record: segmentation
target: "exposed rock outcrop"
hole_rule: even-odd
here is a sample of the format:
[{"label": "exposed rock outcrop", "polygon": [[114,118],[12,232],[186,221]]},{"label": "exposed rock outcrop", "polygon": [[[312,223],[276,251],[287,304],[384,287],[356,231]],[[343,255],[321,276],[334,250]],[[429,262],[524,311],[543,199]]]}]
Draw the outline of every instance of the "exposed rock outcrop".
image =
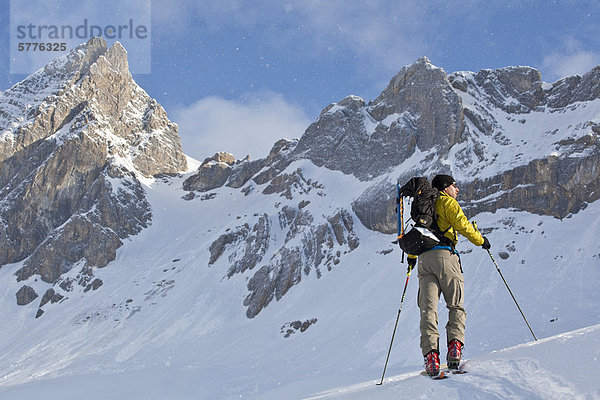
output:
[{"label": "exposed rock outcrop", "polygon": [[20,288],[16,294],[17,304],[20,305],[26,305],[30,303],[36,299],[39,295],[37,294],[33,288],[27,285],[25,285]]},{"label": "exposed rock outcrop", "polygon": [[202,192],[211,190],[219,187],[226,186],[234,188],[239,188],[243,186],[252,179],[256,184],[262,184],[274,178],[277,174],[285,169],[291,162],[289,155],[296,146],[298,141],[296,140],[281,139],[274,144],[268,156],[264,158],[252,161],[248,157],[243,160],[237,160],[229,153],[217,153],[213,157],[207,158],[193,175],[186,179],[183,186],[184,190],[192,192],[195,191]]},{"label": "exposed rock outcrop", "polygon": [[226,183],[232,172],[232,167],[236,160],[230,153],[221,152],[214,155],[215,156],[205,159],[204,161],[198,169],[197,173],[193,175],[184,181],[183,186],[184,190],[189,191],[194,191],[205,192],[222,186]]},{"label": "exposed rock outcrop", "polygon": [[[252,228],[246,224],[233,231],[221,235],[210,247],[210,265],[216,263],[219,258],[227,253],[229,269],[227,277],[259,267],[248,281],[248,288],[250,292],[244,301],[244,305],[248,307],[246,314],[251,319],[273,300],[279,300],[293,286],[301,282],[303,276],[313,272],[320,278],[324,266],[328,271],[339,263],[342,253],[348,253],[359,247],[359,240],[354,230],[352,216],[345,210],[338,210],[334,215],[318,221],[308,210],[284,206],[276,217],[265,214],[260,216]],[[285,237],[276,237],[271,226],[275,223],[285,232]]]}]

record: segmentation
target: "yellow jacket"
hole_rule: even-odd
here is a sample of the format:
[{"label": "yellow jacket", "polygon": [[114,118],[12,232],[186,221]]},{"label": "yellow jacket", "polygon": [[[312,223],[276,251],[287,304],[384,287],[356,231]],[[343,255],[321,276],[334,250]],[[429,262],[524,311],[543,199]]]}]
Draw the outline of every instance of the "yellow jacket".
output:
[{"label": "yellow jacket", "polygon": [[457,232],[464,236],[476,246],[480,246],[483,244],[484,240],[481,234],[473,226],[468,220],[457,201],[442,191],[436,201],[435,205],[438,216],[438,226],[443,233],[447,228],[449,230],[444,234],[448,238],[456,245],[457,241]]}]

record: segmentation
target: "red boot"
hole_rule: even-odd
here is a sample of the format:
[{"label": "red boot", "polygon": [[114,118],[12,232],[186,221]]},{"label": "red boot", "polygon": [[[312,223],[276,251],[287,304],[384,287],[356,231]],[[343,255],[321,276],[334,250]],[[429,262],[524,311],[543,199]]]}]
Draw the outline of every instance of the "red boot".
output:
[{"label": "red boot", "polygon": [[436,350],[432,350],[424,357],[425,369],[426,373],[430,376],[437,376],[440,372],[440,365],[439,352]]},{"label": "red boot", "polygon": [[448,345],[447,365],[449,369],[458,369],[461,359],[463,346],[463,343],[456,339],[452,339]]}]

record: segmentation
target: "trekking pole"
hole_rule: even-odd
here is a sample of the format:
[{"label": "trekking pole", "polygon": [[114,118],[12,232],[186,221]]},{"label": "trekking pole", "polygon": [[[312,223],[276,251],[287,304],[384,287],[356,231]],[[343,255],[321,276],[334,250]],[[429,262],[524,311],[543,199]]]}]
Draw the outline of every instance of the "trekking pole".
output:
[{"label": "trekking pole", "polygon": [[404,300],[407,287],[410,275],[410,272],[408,272],[401,300],[400,306],[398,311],[396,320],[388,351],[386,360],[381,379],[381,381],[375,385],[382,385],[387,367],[395,335],[398,323],[402,308],[402,305]]},{"label": "trekking pole", "polygon": [[[489,249],[487,249],[487,251],[491,259],[494,264],[496,269],[500,275],[505,285],[517,307],[523,318],[535,341],[537,341],[538,340],[527,320],[514,295],[513,294],[498,265],[491,253]],[[475,228],[478,232],[478,229],[475,222],[473,222],[474,229]]]},{"label": "trekking pole", "polygon": [[516,299],[506,281],[496,262],[491,253],[489,249],[487,251],[491,259],[495,266],[503,281],[510,294],[516,305],[524,320],[532,335],[536,342],[537,338],[527,320]]},{"label": "trekking pole", "polygon": [[[387,367],[395,335],[405,296],[409,279],[411,272],[410,268],[407,273],[407,277],[405,283],[399,308],[391,340],[388,351],[386,360],[382,375],[381,380],[377,385],[382,385]],[[399,244],[399,240],[404,234],[403,209],[403,200],[400,194],[400,187],[397,183],[397,198],[398,206],[397,210],[398,216],[398,234],[397,238]],[[402,257],[402,263],[404,259],[404,253]]]}]

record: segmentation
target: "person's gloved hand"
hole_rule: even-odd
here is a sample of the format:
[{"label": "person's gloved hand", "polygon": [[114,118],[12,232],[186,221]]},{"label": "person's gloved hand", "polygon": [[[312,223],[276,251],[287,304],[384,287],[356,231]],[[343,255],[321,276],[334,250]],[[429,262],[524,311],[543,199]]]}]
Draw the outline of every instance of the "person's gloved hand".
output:
[{"label": "person's gloved hand", "polygon": [[484,236],[483,235],[484,243],[482,244],[482,248],[486,250],[489,250],[491,247],[491,245],[488,239]]},{"label": "person's gloved hand", "polygon": [[410,254],[407,258],[408,265],[407,274],[410,274],[412,270],[415,266],[417,262],[417,257],[415,256],[410,256]]}]

